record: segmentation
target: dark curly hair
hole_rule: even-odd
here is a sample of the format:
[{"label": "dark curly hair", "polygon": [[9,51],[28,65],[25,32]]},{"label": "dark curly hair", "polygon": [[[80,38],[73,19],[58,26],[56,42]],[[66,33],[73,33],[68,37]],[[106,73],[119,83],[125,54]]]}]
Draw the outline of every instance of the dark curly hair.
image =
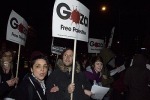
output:
[{"label": "dark curly hair", "polygon": [[42,55],[38,55],[34,57],[33,57],[30,62],[30,68],[33,68],[33,66],[35,63],[37,59],[44,59],[49,66],[49,61],[47,57],[48,56]]}]

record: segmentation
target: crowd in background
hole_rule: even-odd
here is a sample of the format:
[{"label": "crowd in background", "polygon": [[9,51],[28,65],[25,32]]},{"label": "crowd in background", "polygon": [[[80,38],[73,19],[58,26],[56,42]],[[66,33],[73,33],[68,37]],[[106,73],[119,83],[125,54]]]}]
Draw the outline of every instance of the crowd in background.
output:
[{"label": "crowd in background", "polygon": [[[72,94],[73,100],[96,100],[91,96],[95,95],[91,92],[92,85],[96,84],[96,85],[110,88],[109,90],[102,100],[150,100],[150,69],[148,68],[149,64],[149,54],[138,53],[131,56],[119,55],[114,54],[110,49],[104,48],[99,54],[89,55],[90,54],[77,55],[75,65],[74,81],[72,84],[72,76],[73,54],[73,50],[67,47],[62,53],[62,54],[54,59],[51,59],[41,51],[33,51],[29,61],[27,61],[20,59],[19,69],[18,72],[18,76],[16,77],[17,64],[17,60],[14,54],[11,49],[6,49],[1,51],[0,58],[0,100],[6,99],[7,98],[11,98],[15,100],[70,100]],[[120,68],[123,64],[125,67],[125,69],[118,72],[113,75],[112,76],[110,72],[115,69]],[[102,99],[97,99],[98,100]]]}]

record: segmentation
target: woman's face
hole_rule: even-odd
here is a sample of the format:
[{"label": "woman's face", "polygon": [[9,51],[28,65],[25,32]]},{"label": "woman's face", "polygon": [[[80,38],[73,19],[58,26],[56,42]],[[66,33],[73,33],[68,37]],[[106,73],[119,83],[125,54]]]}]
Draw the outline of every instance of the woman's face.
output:
[{"label": "woman's face", "polygon": [[9,73],[9,72],[11,68],[11,63],[7,61],[3,62],[2,61],[2,66],[3,70],[5,73]]},{"label": "woman's face", "polygon": [[11,66],[11,65],[8,61],[4,61],[6,62],[3,62],[3,66],[2,67],[7,70],[10,70]]},{"label": "woman's face", "polygon": [[97,60],[94,64],[94,70],[98,73],[99,71],[100,73],[103,67],[103,63],[102,62],[98,60],[98,62]]},{"label": "woman's face", "polygon": [[43,59],[37,59],[34,64],[32,68],[31,67],[31,71],[36,78],[41,81],[44,79],[47,74],[48,69],[48,65],[46,61]]}]

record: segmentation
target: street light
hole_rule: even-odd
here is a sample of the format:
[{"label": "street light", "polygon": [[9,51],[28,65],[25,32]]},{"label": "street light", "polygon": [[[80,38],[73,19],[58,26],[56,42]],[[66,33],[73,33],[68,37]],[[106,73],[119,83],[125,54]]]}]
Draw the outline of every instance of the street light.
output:
[{"label": "street light", "polygon": [[104,4],[101,8],[101,11],[106,11],[107,9],[107,8]]}]

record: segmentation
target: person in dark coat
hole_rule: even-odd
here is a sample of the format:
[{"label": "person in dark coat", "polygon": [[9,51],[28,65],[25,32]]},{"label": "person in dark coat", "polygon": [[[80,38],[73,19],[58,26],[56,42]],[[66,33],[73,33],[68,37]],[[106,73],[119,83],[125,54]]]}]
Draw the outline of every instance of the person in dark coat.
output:
[{"label": "person in dark coat", "polygon": [[18,84],[18,78],[14,78],[14,76],[12,70],[12,66],[13,68],[12,63],[12,57],[13,59],[12,52],[10,50],[6,50],[2,52],[0,63],[0,99],[3,99],[8,96],[8,95],[12,90],[16,84],[17,82]]},{"label": "person in dark coat", "polygon": [[46,89],[47,100],[70,100],[71,96],[72,93],[73,95],[73,100],[90,100],[90,95],[92,94],[90,90],[91,90],[91,86],[89,82],[85,76],[80,70],[80,66],[79,63],[76,63],[75,68],[76,66],[75,70],[74,79],[74,83],[71,83],[72,76],[72,72],[73,54],[73,50],[71,49],[66,49],[62,54],[62,58],[58,60],[57,64],[57,68],[51,73],[46,82]]},{"label": "person in dark coat", "polygon": [[27,74],[24,78],[23,80],[18,86],[15,91],[16,91],[13,96],[15,97],[11,97],[16,99],[14,100],[46,100],[45,92],[46,88],[45,87],[44,79],[47,74],[48,69],[48,65],[49,63],[47,57],[43,55],[38,55],[34,57],[31,60],[31,73]]},{"label": "person in dark coat", "polygon": [[4,82],[0,83],[0,99],[4,98],[6,94],[8,94],[13,87],[17,82],[18,79],[17,78],[13,78],[13,79],[8,80]]},{"label": "person in dark coat", "polygon": [[104,87],[106,87],[110,88],[106,95],[105,95],[103,99],[106,100],[110,100],[112,93],[113,88],[112,90],[112,84],[114,80],[112,76],[111,77],[110,72],[115,66],[114,67],[115,62],[114,64],[115,60],[115,55],[116,57],[115,53],[110,49],[112,48],[103,48],[100,52],[100,56],[102,57],[103,61],[103,70],[102,68],[103,77],[101,81]]},{"label": "person in dark coat", "polygon": [[[123,69],[125,70],[120,71],[113,75],[114,82],[113,80],[112,86],[113,90],[112,91],[111,100],[126,100],[126,88],[124,84],[124,80],[125,72],[127,70]],[[120,55],[117,55],[115,58],[115,67],[116,69],[121,67],[122,66],[126,67],[125,64],[126,66],[124,56]]]},{"label": "person in dark coat", "polygon": [[147,60],[144,55],[140,54],[136,54],[133,58],[133,62],[132,66],[128,68],[125,74],[125,81],[124,79],[125,84],[128,88],[128,99],[126,100],[150,100],[150,87],[148,86],[150,83],[150,69],[149,71],[146,67],[146,64]]}]

